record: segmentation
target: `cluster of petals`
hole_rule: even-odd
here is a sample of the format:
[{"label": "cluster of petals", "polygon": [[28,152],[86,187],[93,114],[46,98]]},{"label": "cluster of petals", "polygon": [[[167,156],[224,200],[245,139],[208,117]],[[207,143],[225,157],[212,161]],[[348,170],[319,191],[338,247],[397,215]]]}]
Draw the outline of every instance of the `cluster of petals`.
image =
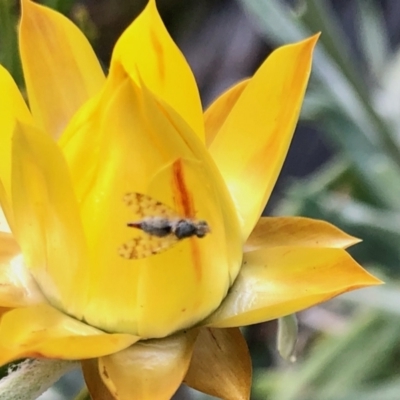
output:
[{"label": "cluster of petals", "polygon": [[[86,38],[73,23],[59,13],[28,0],[21,0],[22,15],[19,30],[19,45],[29,107],[7,70],[0,66],[0,199],[4,217],[0,223],[0,365],[29,356],[80,361],[92,399],[169,399],[183,381],[193,387],[222,398],[241,399],[249,396],[252,368],[246,344],[238,327],[282,317],[326,300],[346,291],[380,283],[349,256],[345,249],[358,241],[327,223],[299,217],[260,217],[286,156],[300,110],[311,67],[312,54],[317,36],[278,49],[267,59],[251,79],[244,80],[225,92],[203,113],[195,80],[187,63],[168,34],[152,0],[119,39],[114,49],[107,78]],[[205,238],[189,237],[157,255],[135,259],[122,258],[116,249],[135,233],[126,224],[132,219],[131,210],[122,203],[123,195],[131,192],[143,194],[166,205],[186,218],[206,220],[212,230]]]}]

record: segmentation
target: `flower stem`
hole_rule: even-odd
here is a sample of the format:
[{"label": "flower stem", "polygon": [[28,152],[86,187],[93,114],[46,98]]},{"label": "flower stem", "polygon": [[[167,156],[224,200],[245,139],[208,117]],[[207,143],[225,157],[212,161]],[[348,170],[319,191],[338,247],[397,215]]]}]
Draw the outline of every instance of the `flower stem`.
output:
[{"label": "flower stem", "polygon": [[58,360],[51,360],[27,359],[21,363],[14,369],[10,369],[8,375],[0,381],[0,400],[31,400],[35,399],[43,393],[66,373],[79,366],[77,362]]}]

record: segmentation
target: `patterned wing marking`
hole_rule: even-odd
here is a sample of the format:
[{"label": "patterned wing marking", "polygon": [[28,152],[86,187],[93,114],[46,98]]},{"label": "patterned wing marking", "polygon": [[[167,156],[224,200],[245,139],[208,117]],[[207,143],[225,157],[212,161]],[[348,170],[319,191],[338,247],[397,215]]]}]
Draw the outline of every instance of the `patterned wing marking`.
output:
[{"label": "patterned wing marking", "polygon": [[173,235],[169,235],[165,237],[161,238],[146,234],[147,233],[142,232],[140,236],[139,235],[133,238],[119,247],[118,254],[122,257],[128,259],[139,259],[148,257],[162,252],[166,250],[178,242],[178,239]]},{"label": "patterned wing marking", "polygon": [[[166,250],[178,242],[180,240],[173,234],[162,237],[155,236],[138,229],[135,237],[128,241],[118,248],[118,254],[123,258],[131,260],[145,258],[159,253]],[[123,198],[124,203],[129,207],[135,216],[139,219],[155,217],[162,217],[170,219],[180,218],[175,211],[166,205],[149,196],[139,193],[131,192],[126,194]]]},{"label": "patterned wing marking", "polygon": [[140,218],[149,217],[163,217],[172,219],[181,218],[173,209],[151,197],[143,194],[134,192],[126,193],[123,200],[127,206],[131,209],[132,212]]}]

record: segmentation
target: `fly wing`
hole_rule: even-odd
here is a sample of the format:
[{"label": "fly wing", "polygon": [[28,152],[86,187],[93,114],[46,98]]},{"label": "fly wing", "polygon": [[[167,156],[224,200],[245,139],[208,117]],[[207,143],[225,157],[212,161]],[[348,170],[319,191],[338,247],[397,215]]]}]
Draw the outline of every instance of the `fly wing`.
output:
[{"label": "fly wing", "polygon": [[142,219],[146,217],[162,217],[170,219],[177,219],[181,218],[173,209],[151,197],[143,194],[134,192],[126,193],[123,199],[125,203],[138,218],[138,219]]},{"label": "fly wing", "polygon": [[136,236],[118,248],[118,254],[122,257],[128,259],[139,259],[151,256],[159,253],[166,250],[178,242],[177,236],[173,235],[169,235],[161,238],[139,231],[137,236]]},{"label": "fly wing", "polygon": [[[128,259],[140,259],[154,255],[166,250],[178,242],[178,238],[173,234],[162,237],[151,235],[139,229],[137,229],[133,238],[119,247],[118,254],[122,257]],[[144,218],[159,217],[170,219],[175,219],[180,218],[175,211],[163,203],[149,196],[140,193],[130,192],[123,197],[123,201],[131,210],[138,222]]]}]

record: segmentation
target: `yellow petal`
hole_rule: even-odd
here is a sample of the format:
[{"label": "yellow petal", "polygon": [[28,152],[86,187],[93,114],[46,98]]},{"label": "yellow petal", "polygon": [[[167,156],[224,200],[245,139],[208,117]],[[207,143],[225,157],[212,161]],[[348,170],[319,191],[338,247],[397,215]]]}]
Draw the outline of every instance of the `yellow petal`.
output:
[{"label": "yellow petal", "polygon": [[[7,307],[0,307],[0,319],[6,312],[10,311],[11,308]],[[0,354],[1,352],[1,343],[0,345]]]},{"label": "yellow petal", "polygon": [[[107,79],[107,83],[98,100],[94,100],[85,105],[70,123],[60,142],[70,168],[74,185],[79,201],[92,189],[93,182],[104,167],[104,157],[109,158],[111,153],[109,146],[120,146],[121,138],[125,138],[124,151],[130,158],[129,163],[125,161],[117,172],[119,176],[131,164],[131,170],[136,168],[135,182],[138,187],[142,187],[148,184],[149,177],[162,166],[167,164],[179,156],[193,157],[193,153],[182,138],[180,133],[171,123],[152,95],[146,88],[141,89],[129,78],[121,67],[117,71],[116,64]],[[143,164],[142,170],[136,167]]]},{"label": "yellow petal", "polygon": [[24,265],[22,256],[18,256],[20,250],[18,245],[10,234],[0,232],[0,306],[9,308],[20,307],[44,302],[45,299],[31,275]]},{"label": "yellow petal", "polygon": [[67,123],[81,105],[91,97],[98,93],[104,82],[104,75],[95,55],[88,41],[74,24],[60,13],[37,4],[29,0],[22,0],[22,15],[19,33],[19,44],[25,80],[29,98],[30,107],[35,118],[40,127],[49,133],[55,138],[59,137]]},{"label": "yellow petal", "polygon": [[10,225],[13,225],[13,216],[11,204],[11,140],[15,124],[17,120],[32,124],[33,120],[20,92],[12,77],[5,68],[0,65],[0,85],[1,89],[0,102],[0,137],[1,141],[0,152],[0,203]]},{"label": "yellow petal", "polygon": [[[204,148],[200,153],[200,141],[190,132],[177,131],[176,124],[172,123],[148,91],[125,80],[116,92],[103,113],[101,130],[92,134],[99,134],[102,139],[98,155],[98,161],[90,187],[82,201],[81,212],[91,253],[86,284],[89,293],[88,303],[84,305],[86,322],[106,330],[130,332],[145,338],[163,337],[197,322],[217,308],[237,274],[240,266],[242,245],[236,216],[226,190]],[[203,239],[193,238],[183,240],[162,253],[136,260],[128,260],[118,255],[118,248],[139,234],[126,226],[127,222],[141,217],[135,214],[122,201],[124,195],[131,192],[143,193],[166,204],[179,214],[187,217],[206,220],[213,231]],[[173,294],[167,282],[174,284]]]},{"label": "yellow petal", "polygon": [[330,299],[342,293],[364,287],[381,284],[382,282],[361,268],[343,249],[308,248],[278,247],[259,250],[245,254],[244,264],[236,281],[220,308],[206,321],[207,326],[224,327],[240,326],[263,322],[290,314]]},{"label": "yellow petal", "polygon": [[197,332],[193,330],[160,340],[142,341],[120,352],[99,359],[99,370],[102,379],[116,400],[169,400],[181,384],[189,365]]},{"label": "yellow petal", "polygon": [[333,225],[324,221],[300,217],[261,217],[247,241],[245,245],[245,252],[256,250],[262,248],[269,248],[285,246],[288,247],[307,247],[346,248],[360,242],[360,240],[349,235],[339,229]]},{"label": "yellow petal", "polygon": [[278,176],[287,153],[297,121],[311,68],[311,58],[317,35],[299,43],[282,47],[272,53],[249,82],[209,148],[211,154],[218,166],[228,186],[241,218],[243,234],[246,239],[255,225],[269,197]]},{"label": "yellow petal", "polygon": [[0,323],[0,342],[3,350],[0,354],[0,365],[21,358],[30,357],[35,358],[39,357],[75,360],[98,357],[122,350],[140,339],[130,334],[108,334],[72,318],[46,304],[20,308],[9,311],[2,316]]},{"label": "yellow petal", "polygon": [[[0,208],[0,307],[5,308],[10,308],[24,306],[38,302],[43,301],[43,298],[34,281],[27,270],[24,267],[20,252],[20,248],[10,232]],[[2,313],[0,309],[0,315]]]},{"label": "yellow petal", "polygon": [[8,223],[5,215],[3,211],[1,205],[0,207],[0,232],[3,233],[9,234],[11,233],[11,229]]},{"label": "yellow petal", "polygon": [[20,272],[24,273],[23,268],[19,268],[19,264],[23,264],[13,261],[20,252],[19,246],[10,233],[1,231],[0,234],[0,306],[3,307],[10,308],[26,304],[25,301],[26,297],[29,297],[29,292],[25,288],[24,282],[26,277],[25,274],[21,277]]},{"label": "yellow petal", "polygon": [[101,141],[97,133],[100,129],[99,125],[102,118],[101,110],[102,110],[97,99],[93,98],[86,103],[75,115],[61,137],[58,144],[62,150],[68,165],[71,178],[77,199],[78,203],[80,203],[92,184],[99,164],[99,149]]},{"label": "yellow petal", "polygon": [[225,329],[203,328],[197,338],[190,366],[185,378],[185,383],[193,388],[221,399],[240,400],[248,399],[250,396],[252,369],[251,360],[245,339],[238,328]]},{"label": "yellow petal", "polygon": [[86,293],[79,287],[82,283],[76,279],[78,271],[85,271],[86,259],[85,240],[81,224],[79,210],[75,199],[66,164],[61,152],[56,144],[48,135],[29,126],[20,124],[16,128],[13,139],[12,192],[16,231],[16,237],[24,255],[24,261],[44,294],[56,307],[65,308],[68,313],[77,316],[76,311],[73,306]]},{"label": "yellow petal", "polygon": [[116,62],[121,63],[132,78],[139,85],[141,78],[149,89],[173,107],[190,126],[199,137],[204,141],[204,126],[201,103],[196,83],[193,75],[184,57],[169,35],[158,13],[155,0],[150,0],[145,9],[127,29],[120,38],[115,46],[111,63],[111,69]]},{"label": "yellow petal", "polygon": [[248,84],[251,79],[246,79],[236,84],[221,95],[208,107],[204,114],[206,147],[210,147],[211,144],[225,122],[235,104]]}]

